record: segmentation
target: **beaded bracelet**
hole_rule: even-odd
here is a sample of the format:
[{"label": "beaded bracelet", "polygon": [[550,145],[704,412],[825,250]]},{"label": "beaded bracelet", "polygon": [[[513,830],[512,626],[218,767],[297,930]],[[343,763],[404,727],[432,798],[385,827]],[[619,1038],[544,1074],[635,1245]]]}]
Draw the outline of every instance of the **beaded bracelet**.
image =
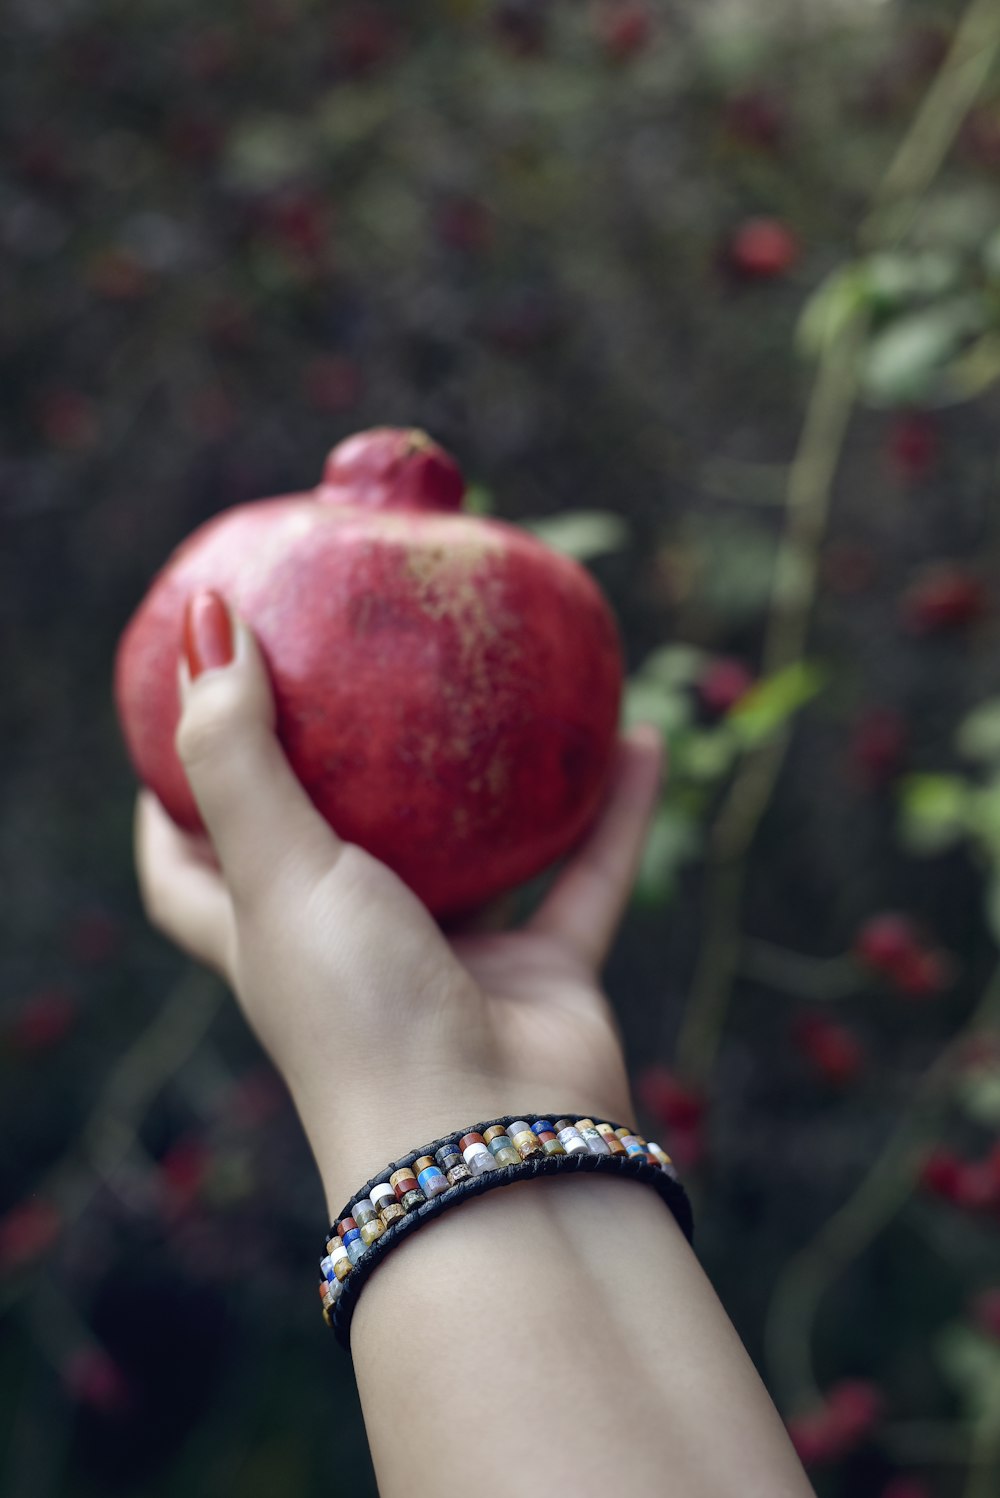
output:
[{"label": "beaded bracelet", "polygon": [[388,1166],[364,1186],[330,1229],[326,1255],[320,1262],[322,1314],[344,1348],[349,1348],[350,1323],[362,1286],[385,1253],[404,1236],[462,1199],[533,1176],[579,1172],[614,1172],[652,1185],[671,1211],[689,1242],[694,1237],[691,1205],[669,1156],[656,1144],[621,1126],[575,1115],[533,1122],[510,1115],[434,1141]]}]

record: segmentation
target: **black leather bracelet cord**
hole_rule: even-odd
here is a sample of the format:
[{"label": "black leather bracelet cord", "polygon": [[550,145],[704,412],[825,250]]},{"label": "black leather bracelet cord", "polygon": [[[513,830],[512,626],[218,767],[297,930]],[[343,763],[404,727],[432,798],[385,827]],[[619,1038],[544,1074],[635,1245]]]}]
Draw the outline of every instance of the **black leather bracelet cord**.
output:
[{"label": "black leather bracelet cord", "polygon": [[[449,1185],[439,1184],[440,1193],[425,1199],[420,1189],[407,1190],[415,1162],[450,1151],[462,1157],[461,1141],[474,1134],[479,1139],[487,1130],[504,1130],[527,1117],[523,1114],[493,1119],[432,1142],[391,1163],[356,1192],[329,1233],[328,1256],[320,1263],[325,1277],[319,1287],[324,1300],[324,1316],[342,1346],[349,1350],[351,1320],[364,1283],[389,1250],[418,1228],[464,1200],[513,1183],[542,1176],[593,1174],[624,1176],[654,1187],[690,1242],[693,1237],[693,1218],[689,1199],[665,1153],[618,1125],[599,1125],[606,1132],[604,1146],[598,1146],[592,1121],[577,1115],[564,1115],[561,1122],[572,1127],[561,1131],[569,1148],[560,1153],[545,1153],[536,1134],[529,1128],[531,1143],[518,1143],[518,1148],[532,1152],[517,1163],[499,1164],[494,1160],[490,1168]],[[393,1221],[371,1213],[380,1235],[363,1245],[356,1227],[342,1240],[337,1229],[350,1221],[359,1203],[377,1202],[387,1194],[386,1183],[400,1172],[405,1177],[394,1187],[404,1205],[403,1213],[393,1204]],[[513,1154],[507,1133],[493,1142]],[[347,1238],[353,1240],[353,1251],[348,1258]],[[617,1147],[624,1136],[628,1146]]]}]

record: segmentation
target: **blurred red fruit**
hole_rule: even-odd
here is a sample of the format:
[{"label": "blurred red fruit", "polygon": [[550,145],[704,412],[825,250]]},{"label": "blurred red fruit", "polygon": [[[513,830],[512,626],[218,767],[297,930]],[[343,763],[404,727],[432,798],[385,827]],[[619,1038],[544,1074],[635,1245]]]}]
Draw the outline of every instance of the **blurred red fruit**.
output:
[{"label": "blurred red fruit", "polygon": [[148,270],[130,251],[113,246],[99,252],[90,262],[86,274],[87,285],[97,295],[111,301],[131,301],[140,298],[150,290],[152,279]]},{"label": "blurred red fruit", "polygon": [[702,1121],[705,1110],[704,1096],[681,1083],[666,1066],[656,1063],[645,1067],[636,1078],[636,1090],[640,1103],[656,1120],[669,1128],[690,1129]]},{"label": "blurred red fruit", "polygon": [[236,39],[232,31],[225,25],[209,25],[187,39],[182,49],[182,63],[189,76],[203,82],[210,82],[220,79],[233,70],[237,57]]},{"label": "blurred red fruit", "polygon": [[261,1069],[249,1073],[234,1083],[228,1102],[231,1115],[238,1125],[250,1128],[268,1122],[288,1106],[288,1093],[276,1075],[269,1070]]},{"label": "blurred red fruit", "polygon": [[930,570],[908,589],[902,600],[903,620],[913,632],[924,634],[962,630],[980,621],[987,611],[987,594],[982,580],[958,564],[945,564]]},{"label": "blurred red fruit", "polygon": [[961,1163],[956,1183],[954,1199],[957,1205],[971,1211],[980,1211],[1000,1206],[1000,1181],[989,1160]]},{"label": "blurred red fruit", "polygon": [[842,1025],[818,1015],[799,1016],[792,1024],[792,1039],[797,1049],[813,1066],[816,1072],[831,1085],[841,1087],[853,1082],[862,1071],[865,1057],[863,1048],[858,1038]]},{"label": "blurred red fruit", "polygon": [[72,1353],[61,1369],[62,1379],[69,1393],[80,1403],[105,1414],[116,1414],[127,1408],[131,1401],[127,1382],[116,1364],[104,1350],[98,1347],[84,1347]]},{"label": "blurred red fruit", "polygon": [[125,928],[121,919],[110,911],[100,906],[85,907],[75,915],[69,925],[67,939],[69,954],[75,963],[91,966],[100,966],[117,956],[124,942]]},{"label": "blurred red fruit", "polygon": [[168,1202],[171,1206],[183,1209],[189,1207],[197,1197],[207,1174],[211,1154],[204,1142],[194,1135],[180,1140],[170,1147],[159,1162],[160,1175],[166,1189]]},{"label": "blurred red fruit", "polygon": [[880,1498],[932,1498],[930,1490],[921,1482],[915,1478],[903,1477],[894,1477],[882,1491]]},{"label": "blurred red fruit", "polygon": [[207,335],[217,347],[228,352],[244,350],[250,342],[253,330],[253,319],[249,307],[234,296],[224,296],[210,306],[205,316],[205,330]]},{"label": "blurred red fruit", "polygon": [[855,725],[850,750],[852,759],[866,785],[874,789],[882,788],[897,775],[903,763],[907,740],[906,722],[900,714],[892,708],[874,707],[866,710]]},{"label": "blurred red fruit", "polygon": [[596,25],[598,37],[607,56],[617,62],[626,61],[638,55],[646,49],[652,39],[654,30],[651,10],[644,0],[603,0],[598,9]]},{"label": "blurred red fruit", "polygon": [[721,716],[733,708],[754,684],[754,678],[750,671],[738,660],[722,657],[712,662],[697,683],[698,696],[705,709],[713,715]]},{"label": "blurred red fruit", "polygon": [[519,57],[535,57],[543,54],[547,37],[546,20],[539,0],[498,0],[494,15],[494,24],[498,37],[510,52]]},{"label": "blurred red fruit", "polygon": [[993,103],[974,109],[966,120],[960,139],[964,152],[971,161],[994,172],[1000,168],[1000,105]]},{"label": "blurred red fruit", "polygon": [[391,16],[372,7],[349,15],[339,33],[337,54],[343,68],[351,76],[366,75],[389,60],[396,52],[400,37],[397,26]]},{"label": "blurred red fruit", "polygon": [[855,940],[855,951],[858,958],[876,971],[888,975],[920,949],[920,936],[914,923],[905,915],[894,913],[884,913],[870,918],[860,929]]},{"label": "blurred red fruit", "polygon": [[704,1162],[707,1152],[707,1139],[703,1118],[665,1128],[664,1138],[659,1141],[682,1174],[694,1170]]},{"label": "blurred red fruit", "polygon": [[768,280],[782,278],[799,259],[800,248],[798,239],[788,227],[777,219],[761,217],[748,220],[738,227],[728,244],[727,259],[730,267],[742,277],[752,280]]},{"label": "blurred red fruit", "polygon": [[794,1448],[805,1466],[814,1466],[840,1459],[856,1447],[871,1430],[881,1416],[884,1406],[883,1396],[874,1384],[863,1380],[844,1380],[832,1387],[822,1405],[817,1409],[789,1421],[787,1426]]},{"label": "blurred red fruit", "polygon": [[330,213],[328,201],[322,195],[304,190],[282,192],[268,199],[261,205],[260,214],[263,232],[267,238],[293,256],[309,263],[315,262],[326,250],[330,235]]},{"label": "blurred red fruit", "polygon": [[98,414],[93,402],[81,392],[67,388],[55,388],[47,391],[40,398],[38,406],[38,421],[45,439],[55,447],[71,451],[86,451],[96,444],[99,434]]},{"label": "blurred red fruit", "polygon": [[77,997],[68,985],[54,984],[38,990],[25,999],[7,1027],[8,1041],[14,1049],[23,1054],[32,1054],[48,1050],[62,1040],[74,1023],[77,1013]]},{"label": "blurred red fruit", "polygon": [[760,90],[737,94],[726,103],[723,118],[725,131],[733,140],[767,151],[775,150],[780,144],[786,131],[786,115],[783,107],[773,95]]},{"label": "blurred red fruit", "polygon": [[230,434],[236,423],[236,409],[223,383],[214,383],[205,385],[193,391],[188,406],[188,413],[192,426],[203,437],[211,441],[219,441]]},{"label": "blurred red fruit", "polygon": [[0,1220],[0,1273],[18,1270],[33,1262],[53,1246],[60,1232],[61,1220],[57,1209],[45,1200],[29,1199],[10,1209]]},{"label": "blurred red fruit", "polygon": [[905,955],[894,967],[891,974],[894,986],[903,995],[918,999],[934,997],[947,990],[953,980],[953,965],[947,954],[939,950],[921,949]]},{"label": "blurred red fruit", "polygon": [[849,541],[833,542],[825,551],[822,561],[823,579],[833,591],[842,595],[853,595],[869,589],[876,579],[877,565],[875,556],[871,548],[861,543]]},{"label": "blurred red fruit", "polygon": [[793,1446],[803,1465],[810,1468],[831,1462],[840,1454],[836,1433],[828,1420],[825,1408],[808,1415],[794,1417],[787,1422],[787,1430]]},{"label": "blurred red fruit", "polygon": [[932,1151],[925,1159],[919,1174],[920,1184],[928,1191],[948,1201],[957,1202],[959,1193],[959,1184],[964,1165],[960,1157],[950,1150],[939,1148]]},{"label": "blurred red fruit", "polygon": [[834,1427],[846,1447],[852,1446],[870,1432],[882,1414],[885,1402],[884,1397],[876,1385],[869,1381],[857,1379],[839,1381],[830,1389],[827,1399],[827,1410]]},{"label": "blurred red fruit", "polygon": [[887,442],[887,454],[892,471],[903,481],[915,482],[927,477],[936,465],[940,450],[940,434],[936,423],[927,413],[912,412],[895,418],[890,426]]},{"label": "blurred red fruit", "polygon": [[976,1326],[987,1335],[1000,1340],[1000,1286],[983,1292],[974,1299],[971,1309],[972,1319]]},{"label": "blurred red fruit", "polygon": [[352,361],[342,356],[319,356],[307,365],[303,374],[303,391],[306,398],[317,409],[326,412],[335,413],[355,407],[360,397],[361,389],[361,378],[358,366]]},{"label": "blurred red fruit", "polygon": [[196,113],[189,112],[171,115],[165,123],[164,142],[167,153],[175,159],[186,164],[202,164],[213,161],[219,154],[225,141],[224,129],[216,122]]},{"label": "blurred red fruit", "polygon": [[493,236],[493,220],[491,212],[482,202],[470,197],[458,197],[452,199],[442,206],[437,217],[437,230],[442,241],[451,248],[473,255],[481,254],[490,248]]}]

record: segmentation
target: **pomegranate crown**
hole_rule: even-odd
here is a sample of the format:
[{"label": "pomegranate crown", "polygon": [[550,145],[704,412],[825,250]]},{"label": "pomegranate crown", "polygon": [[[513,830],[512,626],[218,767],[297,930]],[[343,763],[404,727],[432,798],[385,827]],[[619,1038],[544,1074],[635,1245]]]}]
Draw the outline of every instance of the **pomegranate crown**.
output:
[{"label": "pomegranate crown", "polygon": [[321,502],[351,504],[368,508],[428,511],[460,511],[466,487],[460,468],[450,454],[419,429],[382,427],[355,434],[334,447],[327,458],[317,496]]}]

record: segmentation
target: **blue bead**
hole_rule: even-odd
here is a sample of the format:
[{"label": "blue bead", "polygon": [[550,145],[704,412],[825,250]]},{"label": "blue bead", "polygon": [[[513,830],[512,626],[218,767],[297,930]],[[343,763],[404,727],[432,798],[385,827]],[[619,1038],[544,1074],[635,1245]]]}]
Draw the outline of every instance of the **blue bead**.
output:
[{"label": "blue bead", "polygon": [[531,1126],[533,1131],[537,1134],[543,1131],[553,1133],[554,1131],[551,1122],[544,1120],[536,1120]]},{"label": "blue bead", "polygon": [[350,1230],[345,1234],[343,1236],[344,1245],[348,1247],[354,1241],[360,1238],[360,1230],[356,1228]]},{"label": "blue bead", "polygon": [[356,1264],[365,1251],[367,1246],[363,1241],[358,1230],[353,1240],[345,1245],[352,1264]]}]

